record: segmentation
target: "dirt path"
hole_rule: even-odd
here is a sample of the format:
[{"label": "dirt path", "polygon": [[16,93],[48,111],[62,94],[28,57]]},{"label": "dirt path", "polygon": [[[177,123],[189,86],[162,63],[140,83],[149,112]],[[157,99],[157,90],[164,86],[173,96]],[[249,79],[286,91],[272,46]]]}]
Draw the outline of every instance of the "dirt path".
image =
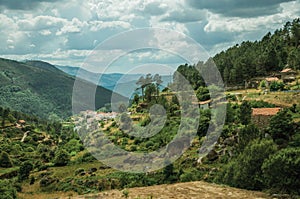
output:
[{"label": "dirt path", "polygon": [[[270,198],[267,194],[259,192],[250,191],[244,190],[223,186],[201,182],[189,182],[187,183],[181,183],[170,185],[161,185],[148,187],[134,188],[128,189],[129,193],[127,198],[133,199],[137,198],[142,199],[196,199],[261,199]],[[96,195],[83,196],[71,197],[74,199],[120,199],[125,198],[122,192],[123,191],[115,190],[110,191],[102,192]]]},{"label": "dirt path", "polygon": [[24,142],[26,138],[30,132],[31,131],[26,131],[28,132],[25,132],[21,141],[22,142]]}]

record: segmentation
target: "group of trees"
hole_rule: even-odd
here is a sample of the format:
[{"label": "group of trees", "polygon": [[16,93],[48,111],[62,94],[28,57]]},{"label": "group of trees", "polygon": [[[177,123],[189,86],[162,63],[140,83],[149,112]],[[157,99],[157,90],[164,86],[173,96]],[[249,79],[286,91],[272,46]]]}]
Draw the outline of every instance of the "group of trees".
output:
[{"label": "group of trees", "polygon": [[[35,180],[32,176],[30,177],[32,171],[39,171],[47,169],[47,165],[60,166],[64,166],[70,163],[70,157],[77,154],[79,152],[84,150],[83,146],[77,134],[73,131],[73,127],[67,128],[68,127],[63,128],[61,123],[42,120],[36,117],[25,114],[5,108],[0,107],[0,119],[6,118],[5,120],[14,124],[20,119],[26,120],[26,125],[19,128],[15,126],[7,125],[3,126],[0,130],[0,168],[13,173],[8,175],[11,179],[10,181],[4,181],[0,180],[0,184],[7,182],[7,189],[4,189],[4,187],[0,186],[0,198],[7,193],[12,196],[7,198],[13,198],[16,191],[16,186],[20,189],[19,184],[30,179],[30,183],[34,183]],[[20,140],[26,132],[27,136],[22,143]]]},{"label": "group of trees", "polygon": [[290,67],[297,70],[300,70],[300,59],[299,61],[300,53],[299,43],[300,35],[300,19],[298,18],[291,22],[287,22],[283,28],[275,31],[274,34],[269,33],[264,36],[261,41],[249,42],[251,41],[244,42],[216,55],[213,59],[219,69],[226,84],[229,85],[243,84],[244,80],[248,80],[251,78],[259,76],[264,76],[273,72],[278,72],[288,65]]},{"label": "group of trees", "polygon": [[236,116],[232,123],[227,123],[225,129],[236,129],[232,131],[237,131],[238,138],[238,142],[233,150],[235,155],[228,160],[227,164],[223,165],[220,171],[215,178],[215,182],[222,183],[241,188],[255,190],[262,190],[269,189],[273,192],[278,193],[300,194],[299,190],[300,178],[300,142],[298,129],[300,124],[294,123],[291,113],[300,112],[297,106],[282,110],[270,119],[270,124],[264,129],[258,129],[251,121],[251,108],[257,106],[267,107],[270,105],[261,103],[260,104],[244,102],[240,106],[230,105],[235,109],[230,108],[230,114],[235,114]]},{"label": "group of trees", "polygon": [[2,121],[1,122],[3,128],[5,125],[5,120],[8,119],[9,113],[10,112],[9,108],[2,109],[4,108],[0,107],[0,116],[2,117]]},{"label": "group of trees", "polygon": [[159,74],[155,74],[153,77],[151,74],[147,74],[145,77],[143,76],[142,75],[136,83],[138,85],[142,92],[142,99],[148,101],[148,102],[152,100],[152,96],[155,95],[156,95],[156,99],[159,95],[160,87],[163,82],[161,77]]}]

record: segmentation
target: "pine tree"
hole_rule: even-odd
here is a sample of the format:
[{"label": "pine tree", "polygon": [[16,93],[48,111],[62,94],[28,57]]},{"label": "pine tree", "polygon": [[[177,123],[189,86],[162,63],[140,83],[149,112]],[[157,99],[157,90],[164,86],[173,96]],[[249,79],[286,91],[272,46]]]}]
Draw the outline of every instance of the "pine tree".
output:
[{"label": "pine tree", "polygon": [[251,121],[251,116],[252,110],[250,105],[247,101],[243,101],[243,102],[240,107],[239,114],[240,122],[244,125],[248,125]]},{"label": "pine tree", "polygon": [[0,154],[0,167],[5,168],[9,168],[13,167],[13,165],[8,153],[4,151]]}]

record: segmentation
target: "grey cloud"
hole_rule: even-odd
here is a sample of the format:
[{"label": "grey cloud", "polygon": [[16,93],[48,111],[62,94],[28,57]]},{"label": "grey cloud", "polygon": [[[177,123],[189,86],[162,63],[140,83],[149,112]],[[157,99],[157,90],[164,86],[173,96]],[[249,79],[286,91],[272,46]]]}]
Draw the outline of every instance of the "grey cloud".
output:
[{"label": "grey cloud", "polygon": [[163,21],[175,21],[180,23],[184,23],[195,22],[203,20],[205,17],[204,13],[201,11],[193,9],[185,9],[185,10],[181,12],[179,11],[174,11],[168,14],[169,15],[164,17],[160,20]]},{"label": "grey cloud", "polygon": [[215,0],[186,0],[187,4],[194,8],[201,9],[206,9],[214,13],[223,14],[221,15],[232,17],[254,17],[274,14],[278,12],[280,8],[281,3],[294,1],[296,0],[251,0],[253,1],[245,0],[227,0],[223,1]]},{"label": "grey cloud", "polygon": [[158,2],[153,2],[151,3],[150,3],[146,5],[145,4],[144,11],[144,12],[155,16],[164,14],[166,12],[167,8],[160,7],[160,3]]},{"label": "grey cloud", "polygon": [[54,2],[59,0],[0,0],[0,6],[8,9],[15,10],[31,10],[37,7],[40,3],[45,2]]},{"label": "grey cloud", "polygon": [[187,27],[189,31],[190,36],[201,45],[203,45],[207,50],[211,50],[215,45],[222,43],[226,43],[234,41],[235,37],[235,33],[223,32],[211,32],[209,33],[204,31],[204,27],[206,26],[207,22],[204,21],[200,23],[192,23],[187,25]]}]

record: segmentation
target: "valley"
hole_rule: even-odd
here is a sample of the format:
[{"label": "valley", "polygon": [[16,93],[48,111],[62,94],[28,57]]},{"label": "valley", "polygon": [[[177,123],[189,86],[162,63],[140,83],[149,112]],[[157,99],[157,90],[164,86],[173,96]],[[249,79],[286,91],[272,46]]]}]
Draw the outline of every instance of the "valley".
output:
[{"label": "valley", "polygon": [[[0,58],[0,199],[87,198],[255,198],[300,198],[300,102],[299,83],[300,79],[299,42],[300,19],[295,19],[273,33],[268,33],[259,41],[245,41],[196,64],[181,64],[171,77],[158,74],[140,74],[130,75],[118,85],[122,73],[103,74],[103,84],[95,81],[96,74],[84,70],[82,75],[75,79],[78,68],[56,66],[42,61],[17,61]],[[216,65],[222,77],[217,83],[207,85],[204,79],[216,79],[216,74],[209,74],[212,64]],[[120,86],[120,92],[109,90],[115,85]],[[91,107],[87,102],[95,100],[95,105]],[[93,87],[95,92],[93,96],[88,93]],[[112,96],[117,100],[111,103]]]}]

